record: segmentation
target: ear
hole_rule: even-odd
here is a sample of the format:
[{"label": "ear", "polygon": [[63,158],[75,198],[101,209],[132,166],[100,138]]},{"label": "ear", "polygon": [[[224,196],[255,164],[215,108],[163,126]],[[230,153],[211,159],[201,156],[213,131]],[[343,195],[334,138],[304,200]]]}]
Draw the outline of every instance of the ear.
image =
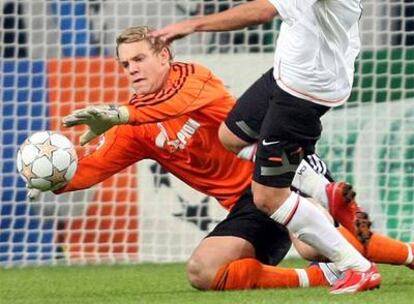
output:
[{"label": "ear", "polygon": [[161,51],[159,55],[160,55],[161,59],[161,63],[163,64],[167,64],[171,61],[170,60],[171,55],[168,49],[164,47]]}]

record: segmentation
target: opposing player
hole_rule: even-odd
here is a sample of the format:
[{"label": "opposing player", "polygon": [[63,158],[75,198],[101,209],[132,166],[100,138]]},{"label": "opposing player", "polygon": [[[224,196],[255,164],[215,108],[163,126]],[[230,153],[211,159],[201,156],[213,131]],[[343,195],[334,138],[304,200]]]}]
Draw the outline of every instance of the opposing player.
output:
[{"label": "opposing player", "polygon": [[129,28],[119,36],[117,50],[118,57],[136,92],[127,106],[93,106],[76,112],[63,119],[66,126],[85,124],[91,129],[80,140],[84,144],[106,131],[104,144],[93,153],[80,160],[78,170],[73,180],[64,188],[57,191],[59,193],[88,188],[141,159],[148,158],[156,160],[171,172],[196,189],[217,198],[223,207],[230,210],[229,216],[196,248],[188,263],[187,271],[191,284],[200,289],[227,290],[234,289],[315,286],[328,284],[320,268],[312,266],[304,270],[286,269],[272,266],[282,258],[290,246],[289,236],[284,228],[267,217],[254,206],[249,188],[252,164],[241,160],[220,145],[217,133],[220,124],[234,104],[234,100],[222,84],[209,70],[196,64],[173,63],[169,49],[160,39],[150,39],[147,27]]},{"label": "opposing player", "polygon": [[252,189],[256,206],[275,221],[285,226],[301,240],[309,244],[331,260],[341,270],[346,272],[344,278],[337,281],[331,290],[332,293],[345,293],[361,291],[379,286],[380,276],[376,268],[353,249],[330,224],[321,212],[305,198],[291,191],[290,187],[297,167],[305,155],[314,153],[315,145],[321,134],[322,129],[320,119],[331,107],[343,104],[349,97],[352,86],[355,59],[359,52],[358,21],[362,13],[360,0],[345,1],[301,0],[296,1],[284,0],[256,0],[239,5],[223,12],[191,19],[168,26],[154,33],[154,37],[162,37],[168,41],[185,36],[196,31],[221,31],[238,29],[270,21],[279,14],[282,19],[282,24],[276,47],[274,65],[243,94],[220,129],[220,137],[227,148],[238,154],[247,143],[258,140]]}]

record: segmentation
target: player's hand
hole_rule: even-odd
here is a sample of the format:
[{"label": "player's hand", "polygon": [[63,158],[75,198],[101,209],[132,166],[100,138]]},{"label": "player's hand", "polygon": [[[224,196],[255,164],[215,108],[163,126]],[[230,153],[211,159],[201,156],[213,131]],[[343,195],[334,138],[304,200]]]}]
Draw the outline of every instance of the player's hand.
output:
[{"label": "player's hand", "polygon": [[104,105],[98,105],[94,106],[90,106],[86,108],[75,111],[71,114],[63,118],[63,125],[66,127],[70,127],[80,125],[88,125],[89,130],[80,137],[80,144],[84,145],[105,132],[115,125],[128,123],[129,115],[128,109],[124,106]]},{"label": "player's hand", "polygon": [[173,24],[169,25],[158,30],[152,31],[149,36],[156,38],[160,38],[169,43],[177,39],[182,38],[190,34],[195,32],[196,30],[194,21],[190,19]]},{"label": "player's hand", "polygon": [[30,202],[34,202],[38,201],[41,194],[42,193],[44,193],[48,191],[52,191],[53,192],[60,189],[64,187],[65,185],[59,187],[50,189],[51,190],[44,191],[34,188],[27,186],[27,190],[26,197]]}]

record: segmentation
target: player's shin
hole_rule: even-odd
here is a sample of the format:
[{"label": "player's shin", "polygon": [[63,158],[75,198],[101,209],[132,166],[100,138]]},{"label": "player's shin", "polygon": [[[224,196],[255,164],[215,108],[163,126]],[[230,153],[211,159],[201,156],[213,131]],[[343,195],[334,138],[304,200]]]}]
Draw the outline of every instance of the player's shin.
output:
[{"label": "player's shin", "polygon": [[220,268],[211,286],[210,290],[234,290],[263,288],[287,288],[306,287],[323,286],[328,284],[322,271],[318,265],[313,265],[305,269],[295,269],[272,266],[264,265],[257,260],[252,258],[247,258],[234,261]]},{"label": "player's shin", "polygon": [[363,272],[368,270],[371,266],[370,262],[363,257],[359,252],[348,243],[345,239],[335,228],[321,211],[309,201],[305,198],[297,194],[292,192],[288,198],[283,203],[271,216],[271,218],[287,227],[289,231],[295,234],[299,239],[313,247],[333,262],[335,263],[339,270],[343,271],[348,269],[352,269]]}]

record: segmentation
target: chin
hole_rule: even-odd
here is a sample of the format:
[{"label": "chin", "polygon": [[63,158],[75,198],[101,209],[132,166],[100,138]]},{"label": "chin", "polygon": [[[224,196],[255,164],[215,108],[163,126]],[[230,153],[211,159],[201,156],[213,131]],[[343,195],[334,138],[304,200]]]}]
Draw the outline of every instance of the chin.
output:
[{"label": "chin", "polygon": [[138,95],[143,95],[148,94],[150,93],[148,89],[142,88],[133,88],[135,89],[135,93]]}]

